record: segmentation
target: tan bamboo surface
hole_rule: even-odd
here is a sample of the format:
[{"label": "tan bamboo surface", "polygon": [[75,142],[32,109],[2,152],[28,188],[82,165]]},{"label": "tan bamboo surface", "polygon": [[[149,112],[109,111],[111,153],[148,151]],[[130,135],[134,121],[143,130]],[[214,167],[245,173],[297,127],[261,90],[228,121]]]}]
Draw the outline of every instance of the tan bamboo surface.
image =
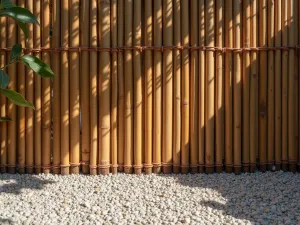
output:
[{"label": "tan bamboo surface", "polygon": [[[233,63],[232,52],[226,52],[225,57],[225,169],[228,173],[232,172],[233,168],[233,129],[232,125],[233,115],[233,111],[232,107],[233,105],[232,101],[233,91]],[[233,4],[232,0],[229,0],[225,2],[225,46],[229,47],[233,47]]]},{"label": "tan bamboo surface", "polygon": [[[70,145],[70,135],[69,128],[70,128],[69,101],[69,53],[65,51],[61,53],[61,66],[60,71],[61,78],[60,83],[61,81],[61,174],[66,175],[70,173],[70,151],[69,153]],[[69,0],[61,0],[61,30],[61,45],[65,47],[69,47],[69,15],[65,12],[69,12]],[[57,4],[59,1],[57,0]]]},{"label": "tan bamboo surface", "polygon": [[[223,164],[224,142],[224,83],[223,60],[223,56],[222,52],[217,52],[216,55],[216,94],[215,98],[216,104],[215,102],[216,107],[215,112],[216,110],[216,151],[215,160],[216,172],[220,173],[223,169]],[[223,44],[224,36],[223,38],[224,21],[223,16],[224,18],[224,2],[224,0],[216,1],[216,47],[223,47],[224,43]]]},{"label": "tan bamboo surface", "polygon": [[[152,140],[153,142],[153,114],[152,110],[153,104],[153,55],[151,50],[147,50],[145,53],[145,64],[144,68],[145,74],[145,161],[144,166],[146,174],[151,174],[153,166],[152,163],[152,156],[153,150],[152,152],[153,145]],[[145,1],[145,20],[144,18],[145,24],[145,46],[153,46],[153,17],[152,13],[153,9],[152,2],[150,1]]]},{"label": "tan bamboo surface", "polygon": [[[214,130],[215,122],[215,109],[214,105],[215,87],[215,53],[209,50],[206,54],[206,79],[205,83],[206,89],[206,115],[205,122],[206,126],[205,153],[205,165],[206,173],[212,173],[214,170],[214,155],[215,157],[214,149],[215,151],[214,143],[215,139],[214,135],[215,129]],[[211,47],[215,45],[215,33],[214,29],[215,25],[214,17],[215,13],[215,2],[212,0],[207,0],[206,3],[206,27],[205,25],[206,32],[206,36],[207,46]]]},{"label": "tan bamboo surface", "polygon": [[[18,118],[17,129],[17,145],[18,143],[17,150],[17,158],[18,172],[21,174],[25,173],[25,161],[26,157],[25,152],[26,154],[25,135],[25,108],[21,106],[18,110],[17,114]],[[25,68],[23,64],[19,63],[17,69],[18,73],[17,78],[17,84],[18,88],[17,89],[19,93],[23,96],[25,96],[25,85],[26,81]],[[18,32],[18,43],[19,43],[23,46],[25,46],[25,36],[23,32]],[[21,7],[25,7],[25,0],[18,0],[18,5]]]},{"label": "tan bamboo surface", "polygon": [[[52,58],[51,63],[54,74],[58,74],[53,81],[53,92],[52,105],[53,109],[52,113],[53,123],[53,173],[60,174],[61,154],[61,97],[61,93],[60,70],[60,61],[61,57],[60,53],[56,52],[52,54]],[[61,6],[60,1],[52,1],[52,21],[53,33],[51,41],[51,48],[60,48],[60,33],[61,35],[60,26],[60,12]]]},{"label": "tan bamboo surface", "polygon": [[[117,52],[113,52],[115,53],[112,53],[112,66],[111,77],[112,81],[111,100],[111,157],[112,173],[115,174],[117,173],[118,161],[118,157],[117,153],[118,149],[117,134],[118,134],[117,123],[117,119],[118,109],[117,111],[118,103],[118,90],[117,69],[118,65],[117,64]],[[112,0],[111,5],[111,26],[112,42],[111,47],[116,48],[118,43],[117,42],[117,0]]]},{"label": "tan bamboo surface", "polygon": [[[281,82],[282,78],[281,71],[282,70],[281,63],[281,59],[282,59],[280,50],[276,50],[275,55],[275,66],[274,68],[275,74],[274,73],[275,84],[275,131],[274,137],[275,143],[274,141],[275,157],[275,164],[276,170],[280,170],[281,166],[282,136],[281,137],[282,125],[282,102],[281,95],[282,97],[281,90],[282,92]],[[281,0],[277,0],[275,3],[275,28],[274,32],[275,38],[275,47],[280,47],[282,42],[282,37],[281,14],[282,16],[281,8],[282,2]]]},{"label": "tan bamboo surface", "polygon": [[[249,123],[250,127],[249,148],[250,153],[249,157],[250,163],[250,172],[255,172],[256,166],[256,162],[257,142],[258,144],[257,135],[257,125],[256,127],[257,119],[257,108],[258,101],[257,97],[258,87],[258,61],[257,52],[251,52],[250,67],[251,72],[250,79],[250,116]],[[253,0],[251,3],[251,27],[250,46],[256,47],[257,45],[258,25],[257,27],[258,18],[258,14],[257,1]],[[246,140],[243,140],[243,144],[244,142]]]},{"label": "tan bamboo surface", "polygon": [[[296,168],[296,158],[295,137],[295,111],[295,95],[294,97],[295,91],[295,76],[296,78],[295,69],[295,53],[294,49],[289,50],[288,69],[288,156],[289,170],[293,172],[295,172]],[[296,28],[295,15],[296,12],[295,1],[288,1],[288,10],[289,8],[288,15],[289,27],[288,44],[291,45],[295,45],[296,43],[295,37],[294,33]]]},{"label": "tan bamboo surface", "polygon": [[[97,77],[98,79],[97,66],[98,61],[97,56],[97,52],[90,52],[90,60],[89,65],[90,73],[89,77],[90,81],[90,89],[89,91],[90,101],[90,148],[91,146],[90,153],[89,163],[90,171],[91,176],[97,174],[98,150],[98,111],[98,100],[97,102],[98,93],[97,95],[98,90]],[[97,1],[92,1],[89,6],[90,14],[90,46],[97,47],[98,40],[97,29]]]},{"label": "tan bamboo surface", "polygon": [[[153,173],[161,173],[161,157],[162,137],[161,139],[162,131],[162,123],[161,119],[162,109],[162,53],[158,51],[154,51],[154,76],[153,80],[154,84],[154,104],[153,109],[154,115],[153,130],[154,128],[153,135],[154,133],[153,140]],[[153,16],[154,23],[153,27],[154,31],[154,46],[162,46],[162,4],[161,0],[154,0],[153,7],[154,7]]]},{"label": "tan bamboo surface", "polygon": [[[124,56],[123,52],[119,52],[118,55],[118,66],[117,70],[118,74],[118,171],[122,172],[123,170],[124,172],[124,163],[125,131],[124,123],[125,119],[125,103],[124,99],[125,95],[124,90],[125,86],[124,85]],[[117,19],[118,19],[117,23],[118,35],[118,46],[123,46],[124,44],[124,0],[119,0],[117,5],[118,11]]]},{"label": "tan bamboo surface", "polygon": [[[81,131],[81,160],[84,164],[82,166],[82,171],[85,175],[89,173],[89,167],[88,165],[90,157],[90,105],[89,92],[85,90],[90,90],[90,86],[89,79],[86,79],[87,75],[90,74],[89,57],[89,52],[81,52],[80,65],[81,65],[80,70],[80,106],[82,118],[81,123],[82,124]],[[90,40],[90,17],[89,19],[90,13],[90,1],[81,1],[80,20],[81,27],[80,34],[80,42],[81,46],[88,47]]]},{"label": "tan bamboo surface", "polygon": [[[260,115],[259,120],[259,161],[260,169],[263,173],[266,169],[267,151],[267,73],[268,75],[267,68],[267,52],[263,51],[260,53],[259,78],[259,111]],[[262,47],[267,47],[267,0],[260,0],[259,3],[259,46]]]},{"label": "tan bamboo surface", "polygon": [[[282,168],[283,172],[288,170],[288,56],[289,52],[287,51],[283,51],[282,54],[282,108],[282,152],[281,156],[282,164]],[[287,46],[288,44],[288,1],[284,0],[282,0],[282,4],[281,8],[282,12],[282,46]]]},{"label": "tan bamboo surface", "polygon": [[[203,51],[199,51],[199,141],[198,168],[198,172],[204,172],[205,158],[205,101],[206,103],[205,96],[205,52]],[[205,1],[203,0],[199,0],[199,34],[199,46],[204,46],[206,45],[205,32]],[[179,57],[180,59],[180,55],[179,53]]]},{"label": "tan bamboo surface", "polygon": [[[198,173],[198,133],[199,97],[198,92],[199,94],[198,65],[198,51],[191,51],[190,66],[190,73],[191,71],[190,78],[190,86],[191,84],[190,93],[190,138],[190,161],[191,173]],[[190,30],[191,36],[191,46],[198,46],[198,28],[197,24],[198,10],[198,4],[197,0],[192,0],[190,3],[191,11],[190,16],[191,26]]]},{"label": "tan bamboo surface", "polygon": [[[7,171],[7,166],[6,168],[7,162],[7,122],[2,122],[0,125],[1,126],[0,139],[1,143],[0,156],[1,163],[0,164],[1,165],[0,172],[2,173],[6,173]],[[0,20],[0,35],[1,40],[0,45],[1,48],[5,48],[7,45],[7,33],[6,35],[7,29],[7,18],[3,17]],[[5,96],[1,96],[0,99],[0,103],[1,107],[0,112],[1,117],[6,117],[7,115],[7,101]],[[0,52],[0,64],[1,68],[5,66],[8,60],[6,52]],[[7,70],[8,69],[4,70],[7,71]]]},{"label": "tan bamboo surface", "polygon": [[2,95],[0,99],[0,115],[13,118],[13,122],[1,122],[0,172],[70,174],[68,173],[103,174],[122,172],[129,173],[189,173],[222,171],[239,173],[280,169],[295,172],[300,160],[299,133],[299,56],[300,52],[299,27],[299,2],[295,0],[246,0],[242,1],[224,0],[152,0],[147,1],[133,0],[95,0],[91,1],[71,0],[18,0],[16,4],[26,7],[36,15],[40,25],[28,25],[29,34],[26,42],[23,33],[11,19],[0,18],[0,66],[4,67],[8,60],[11,48],[16,42],[23,43],[23,53],[30,54],[42,59],[50,65],[55,75],[55,79],[42,78],[21,63],[8,66],[6,70],[10,77],[9,88],[18,91],[29,101],[34,103],[35,110],[14,105]]},{"label": "tan bamboo surface", "polygon": [[[268,101],[267,111],[268,109],[267,120],[267,124],[268,122],[267,129],[268,140],[267,145],[268,149],[267,150],[267,168],[268,170],[272,170],[272,168],[274,160],[274,135],[275,127],[274,123],[275,117],[274,119],[275,114],[274,112],[275,108],[274,105],[275,101],[274,86],[275,82],[274,81],[274,52],[269,50],[268,55],[268,89],[268,93],[267,94],[268,98],[267,103]],[[274,32],[275,25],[274,20],[274,9],[275,5],[274,1],[268,0],[268,46],[273,47],[274,45],[274,37],[275,39]]]},{"label": "tan bamboo surface", "polygon": [[[100,52],[99,65],[99,104],[101,104],[101,107],[99,107],[99,174],[109,174],[110,154],[110,139],[111,135],[110,124],[110,110],[111,80],[110,76],[111,70],[110,68],[111,64],[110,56],[109,52]],[[100,38],[99,36],[100,43],[100,47],[106,48],[110,48],[110,1],[105,0],[101,0],[99,7],[99,24]]]},{"label": "tan bamboo surface", "polygon": [[[7,165],[7,172],[10,173],[15,173],[16,171],[17,155],[17,113],[16,106],[9,101],[8,100],[7,112],[7,116],[13,120],[13,121],[8,123],[7,130],[7,152],[8,156]],[[9,18],[8,17],[7,39],[7,45],[8,47],[12,47],[18,41],[17,36],[17,26],[13,19]],[[10,89],[17,90],[17,64],[13,64],[9,66],[7,71],[9,75],[10,73],[10,79],[8,87]],[[13,3],[17,3],[16,1],[12,1]]]},{"label": "tan bamboo surface", "polygon": [[[173,76],[174,82],[174,97],[173,104],[174,105],[173,124],[173,173],[180,173],[181,145],[181,57],[180,50],[176,50],[174,53],[173,62],[173,66],[174,72]],[[180,0],[176,0],[173,4],[174,16],[174,33],[173,42],[175,46],[181,46],[181,25],[180,27],[181,19],[181,15]]]},{"label": "tan bamboo surface", "polygon": [[[163,52],[163,97],[164,95],[163,104],[163,149],[162,147],[163,155],[163,159],[162,163],[163,171],[166,175],[172,172],[172,135],[173,123],[172,119],[173,111],[173,72],[172,68],[173,54],[172,50],[168,50]],[[163,35],[163,46],[171,46],[173,43],[173,7],[172,0],[163,1],[163,15],[165,19],[163,22],[163,33],[166,35]]]},{"label": "tan bamboo surface", "polygon": [[[134,61],[134,77],[133,81],[134,85],[134,92],[133,90],[134,96],[134,135],[134,170],[135,174],[141,174],[142,170],[142,103],[143,105],[142,98],[142,86],[141,53],[139,50],[134,50],[133,63]],[[141,26],[142,20],[141,22],[142,17],[141,12],[141,1],[134,1],[133,14],[133,19],[134,23],[133,27],[134,33],[134,41],[133,39],[134,46],[141,46]]]},{"label": "tan bamboo surface", "polygon": [[[42,172],[41,168],[42,162],[42,123],[42,90],[41,77],[40,77],[35,74],[34,75],[34,84],[35,98],[34,102],[35,106],[34,119],[34,155],[35,169],[35,173],[38,174]],[[41,47],[41,26],[37,25],[34,25],[33,42],[34,48],[38,48],[37,49]],[[41,21],[41,2],[41,0],[34,1],[34,8],[33,12],[37,17],[38,21]],[[41,58],[41,53],[38,52],[34,54],[36,57]]]},{"label": "tan bamboo surface", "polygon": [[[189,72],[190,70],[189,53],[188,49],[183,49],[182,52],[182,96],[182,138],[181,142],[182,148],[181,146],[182,151],[181,158],[181,172],[184,174],[189,172],[190,162],[189,163],[190,153],[190,148],[189,125],[189,99],[190,89],[189,80],[190,76]],[[189,41],[190,36],[189,31],[189,6],[188,1],[181,1],[181,11],[182,21],[181,34],[182,46],[189,47],[190,44]]]}]

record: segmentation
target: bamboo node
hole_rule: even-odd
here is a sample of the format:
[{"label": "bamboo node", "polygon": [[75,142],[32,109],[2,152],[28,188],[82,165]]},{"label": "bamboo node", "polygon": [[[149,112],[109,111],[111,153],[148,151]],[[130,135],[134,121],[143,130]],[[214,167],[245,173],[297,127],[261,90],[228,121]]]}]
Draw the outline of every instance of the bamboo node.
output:
[{"label": "bamboo node", "polygon": [[151,164],[144,164],[143,167],[146,168],[153,168],[153,165]]},{"label": "bamboo node", "polygon": [[26,168],[30,169],[28,168],[34,168],[35,167],[34,164],[29,164],[31,165],[26,164],[25,167]]},{"label": "bamboo node", "polygon": [[140,169],[144,168],[143,167],[143,165],[133,165],[133,168]]},{"label": "bamboo node", "polygon": [[172,163],[166,163],[162,162],[162,166],[164,167],[168,167],[172,166]]},{"label": "bamboo node", "polygon": [[118,164],[113,164],[115,165],[111,165],[111,168],[118,168]]},{"label": "bamboo node", "polygon": [[11,168],[15,168],[16,166],[16,164],[7,164],[6,167]]},{"label": "bamboo node", "polygon": [[4,168],[8,165],[3,164],[0,164],[0,168]]},{"label": "bamboo node", "polygon": [[51,169],[52,168],[51,164],[44,164],[46,165],[42,165],[41,168],[44,169]]},{"label": "bamboo node", "polygon": [[54,169],[60,169],[61,167],[61,165],[59,164],[53,164],[52,167]]},{"label": "bamboo node", "polygon": [[89,161],[81,161],[80,164],[83,165],[89,165],[90,164]]},{"label": "bamboo node", "polygon": [[153,165],[153,167],[160,167],[161,165],[161,163],[152,163]]},{"label": "bamboo node", "polygon": [[134,166],[132,165],[123,165],[124,168],[132,168]]},{"label": "bamboo node", "polygon": [[110,164],[104,165],[99,164],[96,166],[100,169],[105,169],[110,168],[111,165]]},{"label": "bamboo node", "polygon": [[182,165],[179,167],[184,168],[189,168],[191,166],[189,165]]},{"label": "bamboo node", "polygon": [[97,165],[90,165],[89,168],[92,169],[97,169]]},{"label": "bamboo node", "polygon": [[70,164],[64,164],[66,165],[62,164],[61,165],[60,164],[61,168],[65,168],[70,167]]},{"label": "bamboo node", "polygon": [[73,167],[77,167],[81,165],[80,163],[70,163],[70,166]]}]

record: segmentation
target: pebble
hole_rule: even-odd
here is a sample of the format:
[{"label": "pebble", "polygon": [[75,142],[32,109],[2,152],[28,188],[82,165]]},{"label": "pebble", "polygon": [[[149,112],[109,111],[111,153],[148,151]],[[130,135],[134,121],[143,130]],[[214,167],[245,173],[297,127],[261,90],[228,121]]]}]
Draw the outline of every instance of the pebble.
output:
[{"label": "pebble", "polygon": [[265,172],[267,173],[243,174],[239,176],[224,173],[208,175],[202,174],[190,175],[143,175],[139,176],[122,174],[102,176],[70,175],[66,176],[48,175],[18,175],[0,174],[0,224],[107,224],[236,224],[240,225],[249,224],[300,224],[300,188],[300,174],[277,172]]}]

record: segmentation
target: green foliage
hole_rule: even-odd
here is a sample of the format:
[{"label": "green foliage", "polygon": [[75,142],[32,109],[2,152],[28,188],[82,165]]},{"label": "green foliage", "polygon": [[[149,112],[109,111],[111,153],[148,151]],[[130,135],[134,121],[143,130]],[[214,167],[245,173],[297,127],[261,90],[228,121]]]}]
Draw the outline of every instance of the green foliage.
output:
[{"label": "green foliage", "polygon": [[[26,100],[21,94],[11,89],[7,89],[9,82],[9,78],[8,74],[3,70],[11,64],[19,62],[22,63],[32,70],[40,76],[46,78],[53,78],[54,75],[50,67],[45,63],[36,57],[29,55],[22,55],[22,44],[16,44],[12,47],[10,55],[9,63],[2,68],[0,68],[0,93],[5,96],[13,103],[19,106],[29,107],[34,109],[34,105]],[[32,14],[29,10],[17,6],[10,1],[12,0],[0,0],[0,17],[6,16],[14,19],[22,31],[24,32],[26,41],[27,41],[28,37],[27,23],[30,23],[39,25],[36,16]],[[0,122],[5,121],[7,122],[12,120],[10,118],[0,117]]]}]

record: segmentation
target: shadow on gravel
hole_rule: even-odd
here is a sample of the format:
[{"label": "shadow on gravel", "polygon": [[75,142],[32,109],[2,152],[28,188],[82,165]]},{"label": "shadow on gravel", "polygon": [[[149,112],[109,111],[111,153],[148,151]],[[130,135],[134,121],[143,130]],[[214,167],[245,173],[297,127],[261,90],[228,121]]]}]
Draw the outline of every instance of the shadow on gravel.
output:
[{"label": "shadow on gravel", "polygon": [[279,172],[276,173],[268,172],[266,173],[243,174],[238,176],[233,174],[225,174],[227,173],[207,175],[203,174],[180,176],[175,176],[178,182],[182,185],[193,188],[206,189],[211,189],[220,193],[226,200],[225,204],[211,200],[199,202],[204,208],[222,211],[224,215],[228,215],[238,219],[243,219],[260,224],[275,224],[279,223],[288,224],[300,224],[300,174],[295,174]]},{"label": "shadow on gravel", "polygon": [[23,188],[24,189],[43,189],[44,185],[55,183],[54,181],[51,181],[40,178],[38,176],[34,175],[30,175],[26,174],[27,175],[12,174],[14,175],[8,174],[1,174],[0,177],[0,194],[4,193],[15,194],[21,194]]},{"label": "shadow on gravel", "polygon": [[3,225],[9,224],[13,224],[13,222],[9,219],[1,218],[0,216],[0,224]]}]

